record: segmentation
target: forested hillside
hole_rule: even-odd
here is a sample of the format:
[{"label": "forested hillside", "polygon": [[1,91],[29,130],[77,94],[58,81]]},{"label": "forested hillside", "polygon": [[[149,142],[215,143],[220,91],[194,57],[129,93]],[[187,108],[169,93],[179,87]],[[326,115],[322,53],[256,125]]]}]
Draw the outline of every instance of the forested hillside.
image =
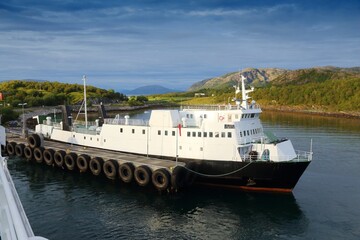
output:
[{"label": "forested hillside", "polygon": [[[360,68],[348,68],[323,67],[317,68],[280,71],[276,72],[281,74],[273,74],[271,79],[269,73],[269,69],[259,71],[252,69],[242,72],[248,79],[247,87],[253,85],[257,86],[254,92],[249,95],[264,106],[273,107],[281,107],[285,106],[298,109],[309,110],[338,112],[342,111],[353,112],[351,111],[360,112]],[[200,82],[194,85],[197,92],[205,93],[207,97],[203,98],[195,98],[188,103],[227,103],[234,98],[234,88],[231,86],[237,84],[239,73],[226,74],[226,75],[208,80]],[[253,80],[260,79],[263,75],[266,84],[253,84]],[[204,86],[213,86],[210,88],[198,88],[201,84]],[[212,83],[219,83],[219,85],[214,84]]]},{"label": "forested hillside", "polygon": [[[3,101],[13,106],[18,106],[19,103],[26,102],[28,106],[43,106],[41,105],[49,106],[60,105],[65,103],[70,104],[75,104],[81,102],[83,98],[83,86],[78,84],[71,84],[55,82],[43,81],[10,80],[12,81],[0,82],[0,92],[3,96]],[[122,101],[127,100],[127,96],[112,90],[106,90],[87,85],[87,95],[90,102]]]}]

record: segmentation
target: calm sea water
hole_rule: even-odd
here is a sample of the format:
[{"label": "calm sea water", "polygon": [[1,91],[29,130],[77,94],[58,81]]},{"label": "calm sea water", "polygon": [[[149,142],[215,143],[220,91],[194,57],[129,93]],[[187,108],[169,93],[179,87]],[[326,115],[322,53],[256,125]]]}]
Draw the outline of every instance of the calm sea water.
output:
[{"label": "calm sea water", "polygon": [[126,185],[89,175],[64,171],[42,165],[28,163],[15,157],[9,160],[9,168],[26,212],[35,233],[50,239],[262,239],[360,239],[360,120],[324,117],[296,114],[264,112],[262,116],[263,125],[281,137],[289,137],[297,149],[306,150],[310,149],[310,139],[313,138],[314,159],[291,195],[237,192],[208,189],[191,189],[175,194],[160,194],[154,190],[140,188],[134,185]]}]

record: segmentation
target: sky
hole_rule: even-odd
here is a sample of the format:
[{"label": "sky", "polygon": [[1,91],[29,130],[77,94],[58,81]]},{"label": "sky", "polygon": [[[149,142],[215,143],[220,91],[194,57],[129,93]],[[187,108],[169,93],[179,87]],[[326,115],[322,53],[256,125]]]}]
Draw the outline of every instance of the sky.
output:
[{"label": "sky", "polygon": [[327,66],[349,67],[360,66],[360,1],[308,0],[284,1],[262,0],[231,0],[227,1],[211,0],[89,0],[1,0],[0,5],[0,80],[21,79],[46,80],[82,84],[82,75],[87,75],[87,84],[107,89],[133,89],[141,86],[157,84],[174,89],[184,90],[196,82],[243,69],[248,67],[263,68],[273,67],[291,69]]}]

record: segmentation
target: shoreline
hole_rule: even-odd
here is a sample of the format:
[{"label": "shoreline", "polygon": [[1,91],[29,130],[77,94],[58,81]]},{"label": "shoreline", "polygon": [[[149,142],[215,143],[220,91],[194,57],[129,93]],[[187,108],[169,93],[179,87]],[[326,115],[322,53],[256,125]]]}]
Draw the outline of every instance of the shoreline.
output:
[{"label": "shoreline", "polygon": [[290,113],[299,113],[313,115],[323,116],[334,117],[338,117],[352,119],[360,119],[360,112],[329,112],[321,110],[309,109],[310,110],[302,109],[303,108],[297,109],[296,107],[282,106],[274,107],[276,106],[269,106],[263,105],[265,106],[261,106],[261,109],[265,111],[287,112]]}]

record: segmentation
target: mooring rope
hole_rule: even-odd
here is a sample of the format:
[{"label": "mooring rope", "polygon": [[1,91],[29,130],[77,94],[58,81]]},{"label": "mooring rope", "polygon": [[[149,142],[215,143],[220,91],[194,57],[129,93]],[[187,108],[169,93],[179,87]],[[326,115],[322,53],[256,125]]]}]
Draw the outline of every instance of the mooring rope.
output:
[{"label": "mooring rope", "polygon": [[222,177],[230,175],[240,171],[244,169],[249,166],[253,162],[249,162],[249,163],[242,167],[236,170],[232,171],[228,173],[212,175],[208,174],[204,174],[204,173],[197,172],[184,166],[180,166],[184,168],[188,171],[201,176],[208,177]]}]

